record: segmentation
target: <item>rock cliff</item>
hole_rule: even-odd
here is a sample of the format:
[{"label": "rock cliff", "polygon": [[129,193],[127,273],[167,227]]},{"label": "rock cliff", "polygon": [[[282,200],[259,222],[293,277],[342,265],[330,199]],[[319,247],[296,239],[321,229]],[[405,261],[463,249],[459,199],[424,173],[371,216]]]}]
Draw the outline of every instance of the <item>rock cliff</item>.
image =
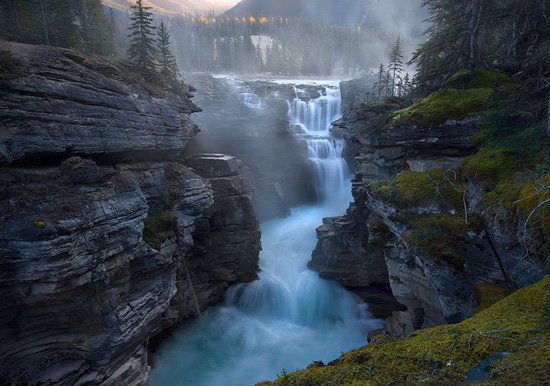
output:
[{"label": "rock cliff", "polygon": [[[491,294],[507,292],[541,280],[550,270],[548,255],[548,239],[544,226],[531,224],[529,214],[547,195],[546,190],[529,187],[543,186],[545,172],[523,172],[522,176],[506,177],[521,172],[489,146],[480,150],[474,139],[481,135],[489,135],[481,129],[488,124],[477,111],[486,95],[491,95],[492,89],[452,90],[440,92],[405,110],[404,102],[397,99],[383,102],[367,103],[353,97],[353,90],[361,88],[352,84],[343,84],[343,93],[350,103],[346,104],[344,118],[336,124],[335,131],[344,137],[355,152],[354,203],[344,217],[326,219],[318,231],[319,242],[309,265],[324,277],[335,279],[364,298],[378,317],[386,317],[386,333],[400,338],[419,328],[462,321],[472,314]],[[422,110],[437,98],[447,97],[446,92],[453,95],[453,104],[445,119],[420,120]],[[453,109],[458,109],[464,97],[482,99],[468,108],[474,112],[459,116]],[[515,197],[503,199],[504,186],[514,185]],[[534,201],[521,208],[522,200]]]},{"label": "rock cliff", "polygon": [[251,191],[240,162],[232,157],[203,155],[187,160],[177,157],[198,128],[190,122],[190,114],[199,110],[190,100],[189,88],[183,84],[160,87],[137,77],[128,64],[113,64],[66,50],[1,42],[0,99],[0,293],[4,300],[0,306],[0,384],[146,385],[148,380],[149,367],[147,355],[149,339],[175,326],[184,319],[197,316],[207,307],[220,301],[226,288],[233,283],[253,281],[257,274],[260,232],[251,199]]}]

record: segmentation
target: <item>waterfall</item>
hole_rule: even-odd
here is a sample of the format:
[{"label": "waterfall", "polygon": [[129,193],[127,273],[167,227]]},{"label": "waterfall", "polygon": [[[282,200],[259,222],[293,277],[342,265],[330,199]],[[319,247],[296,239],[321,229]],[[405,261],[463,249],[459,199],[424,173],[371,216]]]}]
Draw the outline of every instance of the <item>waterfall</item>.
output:
[{"label": "waterfall", "polygon": [[[366,337],[369,331],[380,327],[382,322],[371,319],[366,308],[357,298],[336,283],[320,279],[317,273],[308,270],[307,265],[317,241],[315,230],[325,217],[343,214],[351,199],[349,175],[342,153],[345,144],[330,135],[330,123],[341,114],[339,88],[324,88],[320,97],[312,99],[302,90],[296,90],[296,98],[289,103],[289,121],[297,130],[299,139],[306,142],[320,200],[318,205],[293,209],[290,217],[262,223],[262,251],[260,257],[261,272],[257,281],[232,287],[227,293],[225,305],[205,312],[202,319],[183,329],[158,354],[151,376],[151,386],[244,386],[271,379],[284,370],[288,372],[303,368],[315,360],[329,361],[339,356],[342,351],[348,351],[366,344]],[[257,99],[247,96],[242,103]]]},{"label": "waterfall", "polygon": [[308,157],[313,166],[316,190],[318,198],[322,202],[336,197],[342,199],[349,194],[349,186],[346,180],[350,174],[345,161],[342,157],[345,143],[332,137],[330,133],[331,123],[337,119],[341,118],[341,94],[339,88],[325,88],[319,98],[306,100],[303,98],[309,98],[309,94],[304,90],[295,88],[296,97],[290,105],[289,118],[291,125],[296,129],[297,136],[302,138],[307,144],[308,152]]}]

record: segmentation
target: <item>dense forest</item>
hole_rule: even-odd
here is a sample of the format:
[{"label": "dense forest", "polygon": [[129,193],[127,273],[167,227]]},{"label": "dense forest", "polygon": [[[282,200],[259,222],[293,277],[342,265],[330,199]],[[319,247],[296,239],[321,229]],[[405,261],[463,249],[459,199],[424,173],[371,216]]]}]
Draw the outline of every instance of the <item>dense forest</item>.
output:
[{"label": "dense forest", "polygon": [[439,88],[453,81],[453,76],[466,69],[472,76],[479,68],[496,69],[514,75],[514,93],[515,103],[509,109],[524,109],[531,112],[522,118],[524,124],[530,116],[535,122],[546,115],[550,132],[550,0],[477,0],[473,1],[425,0],[424,5],[430,12],[430,26],[426,33],[427,39],[416,52],[412,60],[417,66],[416,82],[418,94],[422,95]]},{"label": "dense forest", "polygon": [[113,15],[107,13],[100,0],[1,0],[0,5],[0,37],[9,40],[32,44],[41,44],[78,49],[84,52],[103,55],[111,55],[115,53],[114,36],[115,32]]},{"label": "dense forest", "polygon": [[265,72],[289,75],[327,75],[336,74],[355,75],[378,66],[375,52],[385,55],[396,37],[382,32],[326,24],[318,21],[283,18],[227,17],[215,17],[211,15],[200,17],[180,17],[170,20],[170,29],[177,43],[175,47],[178,57],[184,68],[198,70],[244,72]]},{"label": "dense forest", "polygon": [[[342,26],[309,19],[254,17],[222,17],[211,13],[204,15],[192,15],[170,16],[155,14],[153,24],[158,25],[164,21],[174,43],[173,48],[179,65],[185,71],[199,71],[282,74],[287,75],[357,75],[377,68],[380,56],[387,56],[397,36],[393,33],[359,27]],[[129,47],[130,9],[126,13],[103,6],[99,0],[62,1],[44,0],[12,0],[0,2],[0,35],[6,39],[22,42],[75,48],[85,52],[124,58]],[[416,40],[410,37],[401,37],[405,52],[411,53]]]}]

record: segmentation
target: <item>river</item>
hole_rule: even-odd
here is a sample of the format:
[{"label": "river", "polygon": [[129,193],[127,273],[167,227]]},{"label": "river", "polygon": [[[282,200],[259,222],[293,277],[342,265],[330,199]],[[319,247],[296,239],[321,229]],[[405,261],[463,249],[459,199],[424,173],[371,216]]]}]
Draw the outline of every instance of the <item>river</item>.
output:
[{"label": "river", "polygon": [[[329,361],[338,357],[341,353],[364,345],[369,331],[381,327],[380,321],[372,319],[364,303],[336,283],[320,279],[317,273],[308,270],[307,265],[317,241],[315,231],[325,217],[342,215],[352,199],[349,170],[342,156],[345,142],[333,138],[330,133],[330,123],[341,116],[341,103],[340,90],[336,87],[326,87],[318,99],[300,98],[302,90],[296,88],[296,98],[289,102],[289,122],[299,129],[298,139],[306,141],[318,198],[317,205],[293,208],[289,217],[266,222],[261,225],[263,250],[260,256],[261,272],[257,281],[232,287],[227,293],[225,305],[204,312],[202,318],[185,327],[163,346],[157,355],[151,377],[151,386],[248,386],[264,380],[273,380],[280,374],[303,368],[313,361]],[[243,103],[251,104],[256,98],[248,92],[243,99]]]}]

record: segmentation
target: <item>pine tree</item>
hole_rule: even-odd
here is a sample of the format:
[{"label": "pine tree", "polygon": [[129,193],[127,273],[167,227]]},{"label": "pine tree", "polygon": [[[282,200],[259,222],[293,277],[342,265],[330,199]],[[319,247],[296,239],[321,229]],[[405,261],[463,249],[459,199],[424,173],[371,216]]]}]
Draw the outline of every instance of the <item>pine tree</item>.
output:
[{"label": "pine tree", "polygon": [[378,99],[381,99],[382,95],[383,86],[385,70],[384,67],[384,66],[381,62],[379,69],[377,86],[378,90]]},{"label": "pine tree", "polygon": [[407,95],[408,95],[412,87],[409,74],[407,72],[403,80],[403,89],[405,97]]},{"label": "pine tree", "polygon": [[76,13],[78,21],[82,48],[85,52],[93,53],[103,55],[108,55],[114,53],[114,26],[111,20],[105,14],[103,10],[103,6],[100,0],[79,0],[76,5]]},{"label": "pine tree", "polygon": [[174,80],[179,72],[175,56],[173,54],[170,48],[171,43],[170,38],[170,34],[166,27],[164,21],[161,22],[157,31],[157,42],[158,62],[158,66],[161,73],[167,77]]},{"label": "pine tree", "polygon": [[386,92],[386,93],[385,97],[389,97],[393,95],[393,90],[391,89],[392,79],[392,75],[390,71],[387,71],[384,77],[384,88]]},{"label": "pine tree", "polygon": [[468,69],[472,72],[488,58],[487,52],[490,42],[497,42],[502,45],[502,37],[495,33],[500,25],[505,25],[508,30],[506,19],[509,15],[499,15],[500,4],[510,0],[473,0],[467,1],[445,0],[424,0],[423,5],[428,8],[430,25],[425,34],[427,38],[414,55],[412,61],[417,64],[419,69],[417,76],[418,82],[427,89],[439,88],[450,76],[461,70]]},{"label": "pine tree", "polygon": [[396,80],[399,78],[403,69],[403,57],[400,38],[398,38],[395,43],[390,55],[390,62],[388,70],[391,74],[392,78],[391,85],[391,96],[395,95]]},{"label": "pine tree", "polygon": [[131,24],[129,28],[130,32],[129,36],[130,40],[130,46],[128,50],[128,55],[130,60],[134,61],[142,72],[149,75],[154,71],[155,65],[154,60],[155,56],[154,37],[155,28],[153,25],[153,16],[151,12],[151,7],[147,7],[143,5],[143,0],[137,0],[136,5],[131,6],[132,12],[130,19]]},{"label": "pine tree", "polygon": [[78,43],[78,28],[75,17],[73,0],[39,0],[43,20],[45,41],[46,44],[59,47],[75,47]]}]

